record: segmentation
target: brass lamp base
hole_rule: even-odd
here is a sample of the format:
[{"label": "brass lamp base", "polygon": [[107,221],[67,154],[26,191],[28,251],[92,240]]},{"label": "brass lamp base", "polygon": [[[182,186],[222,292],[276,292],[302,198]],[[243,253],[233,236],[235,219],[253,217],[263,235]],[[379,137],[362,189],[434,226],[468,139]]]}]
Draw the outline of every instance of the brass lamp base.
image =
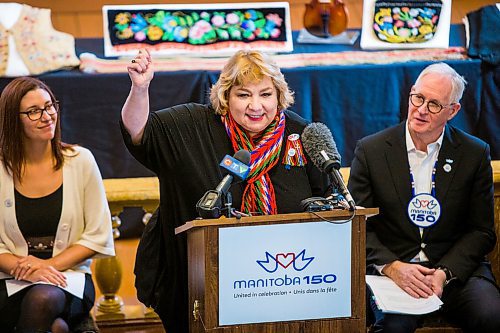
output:
[{"label": "brass lamp base", "polygon": [[123,302],[121,298],[119,296],[113,295],[110,297],[104,296],[100,297],[98,301],[97,310],[104,313],[116,313],[121,312],[123,306]]},{"label": "brass lamp base", "polygon": [[115,320],[124,319],[125,315],[122,310],[123,308],[123,303],[122,299],[118,296],[114,295],[108,296],[101,296],[97,302],[97,306],[94,313],[96,320]]}]

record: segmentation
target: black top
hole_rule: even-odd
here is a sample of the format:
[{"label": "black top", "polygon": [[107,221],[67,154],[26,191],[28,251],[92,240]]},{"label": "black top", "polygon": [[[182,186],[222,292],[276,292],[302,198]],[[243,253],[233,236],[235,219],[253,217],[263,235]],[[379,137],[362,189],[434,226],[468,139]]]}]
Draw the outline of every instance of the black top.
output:
[{"label": "black top", "polygon": [[[173,326],[167,329],[177,332],[187,332],[187,262],[186,239],[184,235],[175,236],[173,229],[197,217],[195,205],[207,190],[215,189],[222,179],[222,175],[219,164],[226,154],[233,155],[234,151],[221,119],[210,106],[196,104],[181,105],[151,113],[144,132],[142,144],[135,146],[131,143],[130,137],[122,125],[122,131],[126,145],[137,160],[157,174],[160,182],[160,217],[162,225],[165,251],[165,276],[160,285],[159,313],[162,318],[166,317]],[[292,167],[288,171],[282,162],[285,151],[286,138],[291,134],[296,133],[300,135],[307,124],[305,120],[293,112],[285,111],[286,118],[285,135],[278,164],[269,173],[275,190],[278,213],[301,212],[300,201],[311,196],[324,196],[328,186],[328,178],[317,169],[306,155],[308,162],[305,167]],[[246,181],[229,187],[233,198],[233,207],[239,208]]]},{"label": "black top", "polygon": [[61,214],[62,209],[63,189],[62,184],[56,191],[46,196],[38,198],[30,198],[23,195],[15,189],[15,197],[16,219],[21,232],[27,241],[28,247],[28,254],[44,259],[51,258],[55,237]]}]

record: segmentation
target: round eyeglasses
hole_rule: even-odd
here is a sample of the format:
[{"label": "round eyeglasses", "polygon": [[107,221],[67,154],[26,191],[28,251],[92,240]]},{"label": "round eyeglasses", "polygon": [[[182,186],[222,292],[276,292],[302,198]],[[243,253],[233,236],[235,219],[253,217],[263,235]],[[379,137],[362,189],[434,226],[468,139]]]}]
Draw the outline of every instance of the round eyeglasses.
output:
[{"label": "round eyeglasses", "polygon": [[[433,114],[437,114],[442,111],[443,108],[448,107],[457,103],[451,103],[447,105],[442,105],[437,102],[433,100],[429,100],[431,101],[427,101],[427,105],[426,106],[428,111]],[[423,105],[426,101],[425,97],[423,95],[419,94],[410,94],[410,98],[409,99],[412,105],[416,107],[419,107]]]},{"label": "round eyeglasses", "polygon": [[39,120],[42,116],[45,111],[49,116],[51,116],[57,113],[59,109],[59,101],[55,101],[48,104],[43,108],[31,108],[26,111],[22,112],[19,113],[27,115],[30,120],[35,121]]}]

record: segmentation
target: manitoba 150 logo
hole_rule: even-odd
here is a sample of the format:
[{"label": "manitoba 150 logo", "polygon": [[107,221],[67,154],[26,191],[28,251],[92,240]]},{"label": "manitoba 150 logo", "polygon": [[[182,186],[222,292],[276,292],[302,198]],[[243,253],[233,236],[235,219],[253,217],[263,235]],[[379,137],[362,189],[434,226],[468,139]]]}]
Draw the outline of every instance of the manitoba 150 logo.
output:
[{"label": "manitoba 150 logo", "polygon": [[439,201],[435,197],[430,194],[418,194],[411,199],[408,205],[408,215],[411,222],[420,227],[425,228],[429,227],[433,225],[438,222],[440,216],[441,210]]},{"label": "manitoba 150 logo", "polygon": [[290,267],[297,271],[303,271],[314,259],[314,257],[306,257],[306,249],[297,254],[293,252],[283,253],[278,253],[274,255],[270,254],[267,250],[265,253],[265,260],[257,260],[257,262],[265,271],[269,273],[273,273],[277,271],[280,266],[283,269],[287,269]]}]

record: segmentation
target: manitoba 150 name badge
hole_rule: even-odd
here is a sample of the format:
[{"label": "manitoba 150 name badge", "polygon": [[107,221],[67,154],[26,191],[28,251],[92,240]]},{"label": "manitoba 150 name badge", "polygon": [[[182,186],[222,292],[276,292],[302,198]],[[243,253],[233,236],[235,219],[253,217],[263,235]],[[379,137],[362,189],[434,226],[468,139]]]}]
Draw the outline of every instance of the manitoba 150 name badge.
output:
[{"label": "manitoba 150 name badge", "polygon": [[419,227],[426,228],[431,226],[438,222],[441,213],[441,209],[439,201],[435,197],[430,194],[424,194],[419,194],[413,197],[410,201],[408,205],[408,216],[411,222]]}]

